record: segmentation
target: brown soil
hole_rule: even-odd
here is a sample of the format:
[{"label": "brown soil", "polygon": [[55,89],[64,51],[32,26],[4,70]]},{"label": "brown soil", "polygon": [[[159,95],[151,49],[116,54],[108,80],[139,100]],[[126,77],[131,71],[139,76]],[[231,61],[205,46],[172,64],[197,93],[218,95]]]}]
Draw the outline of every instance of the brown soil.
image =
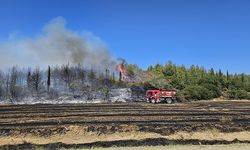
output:
[{"label": "brown soil", "polygon": [[105,144],[111,146],[115,145],[120,146],[119,143],[126,143],[128,147],[134,143],[138,143],[137,145],[158,145],[177,144],[192,144],[199,143],[204,144],[208,143],[227,144],[235,142],[249,143],[250,139],[250,101],[205,101],[201,102],[170,104],[125,103],[101,104],[72,104],[50,105],[4,105],[0,106],[0,145],[4,146],[9,145],[25,144],[29,143],[47,145],[53,143],[58,143],[69,145],[76,144],[89,147],[98,145],[105,147]]}]

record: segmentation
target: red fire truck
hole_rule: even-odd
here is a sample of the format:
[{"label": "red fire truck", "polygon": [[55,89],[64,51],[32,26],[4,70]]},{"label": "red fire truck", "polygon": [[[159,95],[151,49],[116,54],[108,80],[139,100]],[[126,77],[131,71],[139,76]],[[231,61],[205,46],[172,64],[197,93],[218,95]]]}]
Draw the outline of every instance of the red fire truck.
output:
[{"label": "red fire truck", "polygon": [[146,95],[146,99],[148,103],[154,103],[165,102],[169,104],[174,103],[172,102],[176,101],[176,92],[174,91],[169,91],[153,90],[147,90]]}]

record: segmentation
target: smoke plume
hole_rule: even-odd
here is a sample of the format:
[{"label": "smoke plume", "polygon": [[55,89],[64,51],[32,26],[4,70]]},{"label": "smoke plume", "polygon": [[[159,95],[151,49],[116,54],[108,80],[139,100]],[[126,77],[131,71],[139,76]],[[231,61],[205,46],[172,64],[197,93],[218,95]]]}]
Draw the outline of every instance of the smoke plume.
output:
[{"label": "smoke plume", "polygon": [[33,38],[16,38],[5,41],[0,43],[0,68],[4,68],[9,67],[16,65],[24,67],[34,67],[38,66],[43,67],[50,65],[75,64],[82,64],[83,66],[103,68],[109,66],[109,67],[114,66],[115,68],[115,62],[109,53],[104,43],[99,38],[95,36],[90,33],[82,33],[70,30],[65,27],[65,20],[61,17],[57,17],[49,22],[43,29],[41,34]]}]

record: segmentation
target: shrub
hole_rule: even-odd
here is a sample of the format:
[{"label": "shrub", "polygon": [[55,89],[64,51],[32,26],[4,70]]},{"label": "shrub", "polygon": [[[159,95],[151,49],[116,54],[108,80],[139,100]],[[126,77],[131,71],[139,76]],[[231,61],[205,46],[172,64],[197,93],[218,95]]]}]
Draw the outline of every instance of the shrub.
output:
[{"label": "shrub", "polygon": [[205,93],[209,92],[205,90],[200,86],[198,85],[189,85],[191,86],[187,86],[183,91],[183,94],[186,99],[199,100],[203,99],[204,97],[204,95],[207,95]]},{"label": "shrub", "polygon": [[192,85],[188,86],[183,90],[183,94],[186,99],[197,100],[210,99],[215,98],[220,96],[221,94],[220,90],[215,86],[211,84],[207,84],[203,85]]},{"label": "shrub", "polygon": [[176,96],[177,101],[180,102],[185,102],[189,101],[188,98],[187,100],[183,92],[179,91],[177,91]]},{"label": "shrub", "polygon": [[240,89],[231,89],[226,92],[228,93],[226,93],[228,98],[231,99],[249,99],[250,98],[246,90]]},{"label": "shrub", "polygon": [[240,99],[248,99],[249,97],[249,96],[246,90],[237,90],[236,95],[237,98]]},{"label": "shrub", "polygon": [[203,87],[209,90],[209,97],[211,98],[215,98],[220,97],[222,93],[221,92],[218,87],[212,84],[204,84]]}]

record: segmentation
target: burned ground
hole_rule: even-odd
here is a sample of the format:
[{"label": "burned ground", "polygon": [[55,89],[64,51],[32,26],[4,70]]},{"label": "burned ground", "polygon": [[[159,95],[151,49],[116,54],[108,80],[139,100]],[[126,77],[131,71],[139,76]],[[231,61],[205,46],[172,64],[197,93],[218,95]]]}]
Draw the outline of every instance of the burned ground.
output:
[{"label": "burned ground", "polygon": [[[44,142],[40,141],[39,138],[51,138],[57,136],[61,136],[57,142],[64,142],[61,137],[70,135],[78,137],[78,142],[71,141],[66,144],[78,144],[102,142],[108,141],[112,143],[115,138],[110,139],[107,137],[123,133],[122,137],[115,140],[134,141],[139,136],[141,140],[154,137],[154,135],[157,135],[156,139],[164,138],[175,134],[179,132],[185,132],[190,133],[216,130],[221,133],[225,133],[250,132],[250,101],[211,101],[209,102],[201,102],[170,104],[158,104],[136,103],[78,104],[69,104],[51,105],[47,104],[25,105],[4,105],[0,106],[0,135],[1,139],[7,139],[14,141],[14,144],[23,144],[15,141],[18,137],[22,137],[23,142],[32,142],[36,144],[48,144],[48,141]],[[133,139],[123,137],[131,134],[136,134]],[[35,138],[39,140],[34,141],[30,140],[30,137]],[[8,140],[5,143],[1,142],[1,146],[8,144]],[[244,137],[243,141],[249,141],[248,137]],[[145,135],[150,133],[150,137]],[[101,141],[97,137],[102,137]],[[239,138],[235,136],[233,140]],[[95,139],[91,139],[94,135]],[[188,140],[183,138],[180,140]]]}]

